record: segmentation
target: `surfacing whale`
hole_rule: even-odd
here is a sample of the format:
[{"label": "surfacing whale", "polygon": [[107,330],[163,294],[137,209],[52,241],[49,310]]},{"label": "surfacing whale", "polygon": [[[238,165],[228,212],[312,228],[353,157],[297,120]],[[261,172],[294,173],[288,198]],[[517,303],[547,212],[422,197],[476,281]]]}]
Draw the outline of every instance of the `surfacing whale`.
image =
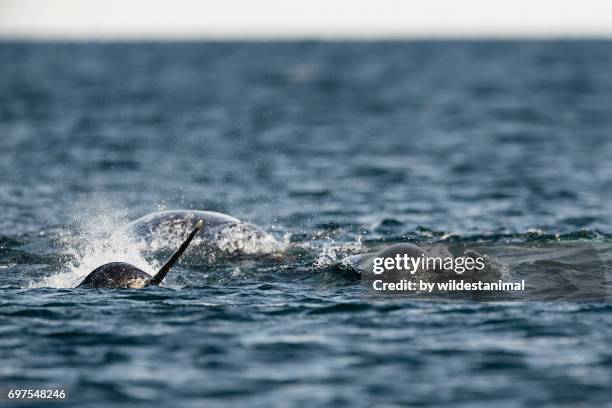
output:
[{"label": "surfacing whale", "polygon": [[203,220],[198,220],[191,232],[178,249],[168,260],[154,276],[152,276],[140,269],[130,264],[122,262],[114,262],[105,264],[97,268],[88,275],[76,288],[140,288],[159,285],[163,280],[169,271],[179,259],[203,225]]},{"label": "surfacing whale", "polygon": [[499,264],[495,262],[488,257],[473,250],[468,250],[457,248],[458,253],[452,253],[449,247],[443,246],[436,246],[425,248],[409,243],[398,243],[387,247],[377,252],[368,253],[350,256],[344,259],[342,262],[349,265],[358,271],[363,276],[372,276],[374,268],[374,260],[377,258],[393,258],[406,255],[410,258],[419,258],[427,256],[435,256],[443,258],[449,257],[454,258],[462,257],[475,259],[482,258],[484,263],[484,268],[481,270],[475,270],[459,275],[446,269],[434,268],[431,269],[421,268],[413,275],[408,275],[408,277],[417,278],[430,281],[439,280],[445,280],[459,278],[466,280],[481,280],[485,281],[490,280],[494,281],[501,278],[503,272]]},{"label": "surfacing whale", "polygon": [[229,215],[212,211],[188,210],[175,210],[150,213],[128,224],[128,232],[141,241],[147,251],[167,250],[173,248],[181,241],[184,234],[192,228],[198,220],[203,220],[206,225],[205,229],[201,230],[194,245],[200,248],[205,248],[210,255],[215,253],[257,255],[273,253],[280,250],[281,244],[271,235],[259,227],[242,221]]}]

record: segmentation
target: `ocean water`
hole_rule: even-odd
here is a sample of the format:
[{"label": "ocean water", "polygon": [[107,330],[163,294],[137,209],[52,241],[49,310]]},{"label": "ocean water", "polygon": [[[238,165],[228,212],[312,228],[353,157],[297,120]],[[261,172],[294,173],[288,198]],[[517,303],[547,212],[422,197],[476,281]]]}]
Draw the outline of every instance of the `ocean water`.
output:
[{"label": "ocean water", "polygon": [[[397,242],[446,242],[501,246],[511,272],[544,279],[562,267],[578,279],[594,272],[609,280],[612,250],[612,45],[609,41],[423,42],[86,43],[0,43],[0,389],[61,387],[69,396],[59,407],[140,407],[483,406],[612,406],[612,306],[605,296],[531,302],[479,302],[450,299],[365,298],[359,274],[341,264],[344,257],[369,252]],[[219,210],[259,226],[276,237],[278,246],[254,248],[249,255],[218,257],[192,251],[161,287],[138,290],[73,290],[85,273],[108,261],[128,261],[149,271],[157,268],[165,253],[144,250],[125,234],[125,226],[142,215],[165,209]],[[573,262],[535,258],[530,249],[564,244],[589,246],[593,259]],[[0,398],[0,405],[25,405]],[[232,245],[222,242],[220,253]]]}]

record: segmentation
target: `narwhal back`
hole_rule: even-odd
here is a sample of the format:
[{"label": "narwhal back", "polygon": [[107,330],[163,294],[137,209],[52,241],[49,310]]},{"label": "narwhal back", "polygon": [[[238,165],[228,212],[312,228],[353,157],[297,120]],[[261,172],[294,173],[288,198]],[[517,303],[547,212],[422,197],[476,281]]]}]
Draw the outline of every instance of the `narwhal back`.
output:
[{"label": "narwhal back", "polygon": [[101,266],[97,268],[92,272],[79,284],[78,288],[100,288],[104,287],[121,288],[143,288],[152,276],[130,264],[122,262],[113,262]]}]

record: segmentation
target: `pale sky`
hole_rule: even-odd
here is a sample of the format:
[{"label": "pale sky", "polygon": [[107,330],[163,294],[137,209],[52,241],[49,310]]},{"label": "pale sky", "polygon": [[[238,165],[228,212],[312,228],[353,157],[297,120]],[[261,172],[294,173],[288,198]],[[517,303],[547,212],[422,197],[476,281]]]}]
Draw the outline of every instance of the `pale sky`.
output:
[{"label": "pale sky", "polygon": [[0,38],[84,39],[117,39],[298,38],[402,38],[428,37],[590,37],[612,37],[612,0],[412,0],[243,0],[162,0],[0,0]]}]

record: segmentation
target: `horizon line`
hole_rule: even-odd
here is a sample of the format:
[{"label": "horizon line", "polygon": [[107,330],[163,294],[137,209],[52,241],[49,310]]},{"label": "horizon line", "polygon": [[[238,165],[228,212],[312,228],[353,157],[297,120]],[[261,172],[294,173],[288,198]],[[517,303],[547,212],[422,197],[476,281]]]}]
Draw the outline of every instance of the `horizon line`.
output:
[{"label": "horizon line", "polygon": [[547,33],[429,33],[402,35],[348,35],[344,34],[340,35],[303,34],[287,35],[260,34],[256,35],[195,35],[183,34],[163,35],[153,34],[127,35],[76,35],[22,34],[0,33],[0,42],[276,42],[309,42],[369,42],[422,41],[551,41],[612,40],[612,32],[587,32],[583,33],[571,32],[554,32]]}]

